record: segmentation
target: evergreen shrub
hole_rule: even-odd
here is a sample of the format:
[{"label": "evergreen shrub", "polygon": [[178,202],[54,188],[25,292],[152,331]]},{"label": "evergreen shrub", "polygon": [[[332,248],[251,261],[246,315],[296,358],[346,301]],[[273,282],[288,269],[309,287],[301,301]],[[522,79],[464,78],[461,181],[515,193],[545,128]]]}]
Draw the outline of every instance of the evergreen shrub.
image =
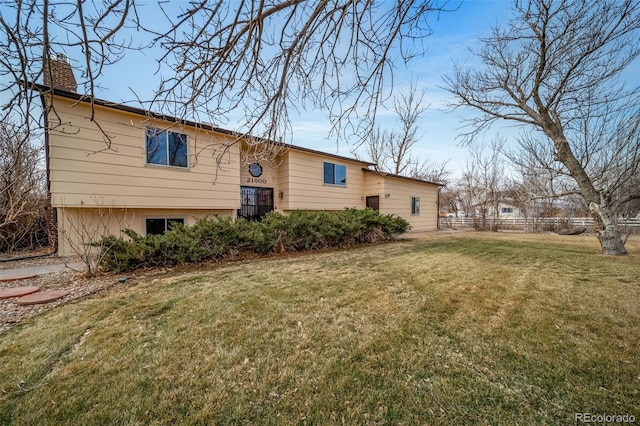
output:
[{"label": "evergreen shrub", "polygon": [[228,259],[245,254],[255,254],[262,255],[349,246],[357,244],[374,243],[392,239],[410,229],[409,222],[395,215],[383,215],[372,209],[350,209],[335,212],[298,210],[286,215],[274,212],[269,213],[260,221],[251,221],[241,218],[233,219],[228,217],[212,216],[199,219],[191,228],[178,223],[174,224],[169,231],[162,235],[141,236],[130,229],[125,230],[126,238],[107,236],[96,246],[107,247],[102,255],[102,267],[106,270],[121,272],[142,268],[173,266],[180,264]]}]

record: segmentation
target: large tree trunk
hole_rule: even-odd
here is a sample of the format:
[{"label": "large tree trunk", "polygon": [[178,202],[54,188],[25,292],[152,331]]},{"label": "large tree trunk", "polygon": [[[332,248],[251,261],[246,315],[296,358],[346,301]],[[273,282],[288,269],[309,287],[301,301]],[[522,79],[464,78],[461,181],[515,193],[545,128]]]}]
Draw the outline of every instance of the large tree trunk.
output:
[{"label": "large tree trunk", "polygon": [[576,181],[581,191],[581,195],[588,203],[590,211],[594,219],[594,230],[602,248],[602,254],[618,256],[628,254],[623,242],[613,211],[610,198],[602,190],[598,191],[594,186],[581,163],[577,159],[573,153],[560,125],[555,123],[548,114],[545,118],[544,132],[552,139],[556,149],[556,159],[566,166],[570,174]]},{"label": "large tree trunk", "polygon": [[613,216],[609,210],[609,208],[601,204],[590,202],[589,208],[595,220],[594,227],[595,232],[600,242],[602,250],[602,254],[607,255],[624,255],[628,254],[623,242],[619,228]]}]

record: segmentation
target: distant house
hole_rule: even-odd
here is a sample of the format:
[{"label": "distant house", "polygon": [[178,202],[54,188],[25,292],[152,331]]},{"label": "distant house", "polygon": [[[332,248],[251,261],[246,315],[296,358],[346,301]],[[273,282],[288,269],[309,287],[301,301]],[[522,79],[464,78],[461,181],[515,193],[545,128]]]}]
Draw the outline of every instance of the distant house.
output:
[{"label": "distant house", "polygon": [[[258,219],[271,210],[286,214],[296,209],[317,210],[341,210],[348,207],[361,208],[370,207],[386,214],[395,214],[408,220],[415,231],[437,229],[439,184],[378,172],[367,162],[296,146],[288,146],[268,161],[252,158],[250,146],[235,132],[200,123],[196,123],[98,99],[90,99],[76,93],[71,67],[57,64],[53,82],[38,86],[45,106],[55,105],[48,109],[46,140],[48,183],[52,216],[57,226],[58,254],[70,255],[83,237],[83,227],[118,235],[124,226],[142,235],[163,233],[174,223],[194,224],[196,219],[212,214]],[[72,80],[72,84],[55,82]],[[106,225],[105,214],[110,219]]]},{"label": "distant house", "polygon": [[503,219],[516,219],[524,217],[522,210],[510,201],[505,199],[503,199],[498,202],[496,207],[493,203],[477,204],[470,207],[471,217],[479,217]]},{"label": "distant house", "polygon": [[510,201],[506,200],[501,200],[498,205],[498,219],[516,219],[525,217],[520,208],[513,205]]}]

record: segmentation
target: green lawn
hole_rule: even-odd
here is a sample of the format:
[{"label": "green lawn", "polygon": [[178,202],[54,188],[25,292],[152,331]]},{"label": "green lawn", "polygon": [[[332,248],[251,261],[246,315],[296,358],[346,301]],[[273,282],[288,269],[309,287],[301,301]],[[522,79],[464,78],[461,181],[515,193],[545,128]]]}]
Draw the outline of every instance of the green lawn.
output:
[{"label": "green lawn", "polygon": [[601,257],[595,237],[463,233],[394,242],[371,247],[267,259],[218,266],[196,272],[147,275],[131,280],[131,288],[57,308],[0,335],[0,424],[33,425],[176,424],[505,424],[574,424],[575,413],[631,414],[640,422],[640,242],[626,244],[632,254],[625,257]]}]

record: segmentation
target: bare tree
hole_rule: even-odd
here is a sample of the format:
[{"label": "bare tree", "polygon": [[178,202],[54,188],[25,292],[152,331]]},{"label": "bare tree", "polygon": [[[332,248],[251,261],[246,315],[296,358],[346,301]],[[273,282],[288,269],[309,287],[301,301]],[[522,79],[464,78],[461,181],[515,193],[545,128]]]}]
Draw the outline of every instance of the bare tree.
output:
[{"label": "bare tree", "polygon": [[448,165],[448,159],[441,162],[433,162],[426,159],[423,159],[413,164],[406,176],[427,181],[440,183],[446,186],[450,181],[452,172]]},{"label": "bare tree", "polygon": [[537,149],[530,149],[533,139],[528,135],[521,135],[515,148],[504,147],[502,151],[513,170],[513,174],[507,181],[507,187],[508,197],[521,211],[525,219],[525,231],[531,230],[535,232],[553,230],[558,230],[554,227],[544,220],[556,214],[559,206],[570,196],[576,196],[575,181],[563,171],[549,166],[554,161],[542,158],[547,155],[552,155],[549,149],[544,152]]},{"label": "bare tree", "polygon": [[113,202],[106,202],[101,197],[92,196],[93,202],[99,208],[70,208],[62,207],[68,211],[63,215],[65,219],[59,225],[62,237],[61,244],[67,244],[73,253],[80,259],[85,277],[92,278],[98,274],[102,262],[116,243],[115,239],[105,238],[109,236],[116,236],[123,239],[125,231],[135,217],[135,213],[129,213],[126,209],[113,206]]},{"label": "bare tree", "polygon": [[466,164],[461,178],[458,183],[459,198],[462,204],[462,209],[466,215],[474,216],[474,228],[481,230],[497,230],[497,222],[499,211],[499,205],[505,189],[504,172],[504,160],[500,152],[505,140],[497,138],[487,146],[483,143],[470,146],[470,157]]},{"label": "bare tree", "polygon": [[[83,1],[71,2],[51,0],[28,0],[24,1],[0,0],[0,8],[4,11],[0,16],[0,76],[3,82],[0,90],[9,100],[1,109],[1,121],[9,120],[23,125],[23,131],[28,134],[36,127],[42,126],[42,104],[38,92],[34,90],[35,83],[52,82],[54,78],[52,68],[47,66],[57,54],[67,53],[81,58],[78,75],[83,75],[82,90],[88,97],[93,98],[106,66],[120,60],[125,50],[133,47],[131,43],[119,35],[128,17],[136,11],[132,0],[115,0],[111,4],[91,5]],[[106,138],[108,147],[111,141]]]},{"label": "bare tree", "polygon": [[616,222],[617,213],[630,201],[640,197],[640,193],[630,185],[640,166],[640,86],[628,88],[621,81],[622,74],[640,56],[640,3],[632,0],[604,0],[600,2],[536,0],[516,2],[513,20],[505,29],[495,28],[490,37],[482,39],[483,47],[475,54],[485,64],[485,69],[456,68],[452,76],[445,77],[447,87],[457,98],[456,106],[472,107],[481,113],[468,120],[471,129],[464,140],[469,143],[496,120],[507,120],[523,126],[530,136],[520,148],[540,159],[543,166],[572,178],[575,192],[584,198],[597,224],[596,230],[604,255],[622,255],[627,253]]},{"label": "bare tree", "polygon": [[555,225],[549,223],[544,219],[554,216],[559,209],[557,207],[560,199],[567,196],[556,196],[553,186],[554,180],[551,180],[544,169],[539,169],[537,174],[529,169],[524,170],[519,170],[520,174],[516,171],[513,175],[505,179],[504,197],[520,211],[525,222],[524,227],[524,232],[536,232],[553,230],[556,231]]},{"label": "bare tree", "polygon": [[418,161],[412,153],[412,149],[419,140],[420,119],[428,107],[424,103],[425,89],[418,91],[417,82],[411,82],[410,88],[393,99],[393,108],[399,124],[400,130],[389,130],[378,127],[366,145],[368,157],[377,165],[378,170],[399,175],[403,175],[416,165]]},{"label": "bare tree", "polygon": [[[263,143],[265,138],[272,141],[288,140],[291,135],[289,115],[292,108],[320,108],[328,113],[336,132],[351,130],[353,134],[366,138],[374,126],[377,106],[389,93],[393,79],[392,67],[426,51],[422,43],[431,32],[427,19],[433,12],[443,10],[436,0],[387,2],[371,0],[273,0],[162,2],[153,5],[135,0],[107,0],[100,2],[49,0],[0,0],[0,7],[7,11],[0,16],[0,75],[9,79],[9,85],[0,88],[11,98],[3,110],[5,115],[19,116],[24,121],[37,122],[39,108],[31,93],[31,84],[50,72],[42,67],[57,53],[81,59],[75,66],[79,74],[78,91],[92,99],[110,65],[137,49],[156,56],[143,59],[154,68],[159,86],[150,100],[134,92],[137,101],[144,109],[200,122],[222,123],[232,114],[240,136],[251,134],[250,142],[262,147],[274,146]],[[110,148],[110,138],[105,133],[105,142]]]},{"label": "bare tree", "polygon": [[455,184],[450,187],[448,186],[441,189],[440,194],[440,204],[439,209],[440,213],[444,213],[453,216],[458,217],[460,213],[460,191],[457,184],[453,183]]},{"label": "bare tree", "polygon": [[31,248],[46,244],[46,228],[44,224],[44,210],[45,204],[43,151],[41,144],[30,138],[21,130],[20,126],[5,122],[0,124],[0,251],[6,251],[10,253],[16,249]]},{"label": "bare tree", "polygon": [[356,149],[352,149],[353,154],[374,163],[378,171],[441,183],[446,183],[451,172],[447,168],[447,161],[438,164],[417,156],[413,151],[421,137],[419,133],[423,114],[428,108],[424,101],[425,95],[425,90],[419,90],[416,82],[412,81],[408,90],[393,98],[393,108],[398,124],[398,129],[377,126],[366,141],[361,144],[365,151],[364,156],[360,155]]}]

